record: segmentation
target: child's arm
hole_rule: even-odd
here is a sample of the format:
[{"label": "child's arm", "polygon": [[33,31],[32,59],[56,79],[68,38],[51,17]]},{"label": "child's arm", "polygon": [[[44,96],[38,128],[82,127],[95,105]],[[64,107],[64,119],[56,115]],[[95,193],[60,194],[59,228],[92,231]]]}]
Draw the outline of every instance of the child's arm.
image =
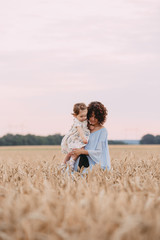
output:
[{"label": "child's arm", "polygon": [[79,126],[77,126],[77,129],[80,136],[83,142],[83,143],[87,144],[88,141],[87,140],[85,137],[84,133],[81,127]]}]

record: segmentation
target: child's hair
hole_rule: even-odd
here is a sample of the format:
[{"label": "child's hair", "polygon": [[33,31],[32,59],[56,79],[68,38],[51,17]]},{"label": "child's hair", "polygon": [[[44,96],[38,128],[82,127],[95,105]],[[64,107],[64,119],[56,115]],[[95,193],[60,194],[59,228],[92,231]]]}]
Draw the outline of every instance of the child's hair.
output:
[{"label": "child's hair", "polygon": [[83,103],[76,103],[73,108],[73,112],[72,115],[78,115],[80,112],[80,110],[86,110],[87,108],[87,106]]}]

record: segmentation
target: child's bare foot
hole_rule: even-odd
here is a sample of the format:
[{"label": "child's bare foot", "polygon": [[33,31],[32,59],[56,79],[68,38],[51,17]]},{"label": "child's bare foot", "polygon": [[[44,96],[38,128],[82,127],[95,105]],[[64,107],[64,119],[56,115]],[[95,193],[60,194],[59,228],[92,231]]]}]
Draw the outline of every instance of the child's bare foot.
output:
[{"label": "child's bare foot", "polygon": [[71,156],[71,153],[72,152],[68,153],[65,157],[63,161],[64,164],[68,164],[66,163],[69,161]]}]

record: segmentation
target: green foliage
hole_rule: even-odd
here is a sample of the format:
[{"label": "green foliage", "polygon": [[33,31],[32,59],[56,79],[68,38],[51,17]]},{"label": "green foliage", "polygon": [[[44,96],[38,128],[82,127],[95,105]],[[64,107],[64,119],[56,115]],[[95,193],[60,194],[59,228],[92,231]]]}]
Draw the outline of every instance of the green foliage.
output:
[{"label": "green foliage", "polygon": [[140,141],[140,144],[160,144],[160,135],[155,136],[151,134],[148,134],[144,135]]},{"label": "green foliage", "polygon": [[[30,145],[60,145],[62,140],[63,136],[59,134],[44,136],[38,136],[30,134],[24,135],[15,134],[17,135],[10,134],[8,134],[0,138],[0,146],[13,146]],[[118,145],[127,144],[122,141],[109,141],[108,140],[109,144],[115,145],[120,144]]]},{"label": "green foliage", "polygon": [[13,146],[30,145],[60,145],[62,140],[63,136],[59,134],[51,135],[44,137],[46,136],[37,136],[29,134],[27,135],[23,135],[15,134],[17,135],[8,134],[0,138],[0,146]]},{"label": "green foliage", "polygon": [[[12,146],[31,145],[60,145],[62,140],[63,136],[59,134],[44,136],[38,136],[30,134],[24,135],[15,134],[17,135],[10,134],[8,134],[0,138],[0,146]],[[144,135],[140,141],[140,144],[160,144],[160,135],[154,136],[151,134],[146,134],[148,135]],[[109,140],[108,143],[111,144],[118,145],[126,144],[125,142],[121,141],[113,141]]]}]

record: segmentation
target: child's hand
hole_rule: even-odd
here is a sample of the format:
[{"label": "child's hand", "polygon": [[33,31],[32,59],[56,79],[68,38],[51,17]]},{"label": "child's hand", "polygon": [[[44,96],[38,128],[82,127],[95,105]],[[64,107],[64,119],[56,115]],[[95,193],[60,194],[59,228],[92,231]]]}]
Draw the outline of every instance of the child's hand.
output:
[{"label": "child's hand", "polygon": [[86,138],[84,138],[82,139],[84,144],[87,144],[88,142]]}]

